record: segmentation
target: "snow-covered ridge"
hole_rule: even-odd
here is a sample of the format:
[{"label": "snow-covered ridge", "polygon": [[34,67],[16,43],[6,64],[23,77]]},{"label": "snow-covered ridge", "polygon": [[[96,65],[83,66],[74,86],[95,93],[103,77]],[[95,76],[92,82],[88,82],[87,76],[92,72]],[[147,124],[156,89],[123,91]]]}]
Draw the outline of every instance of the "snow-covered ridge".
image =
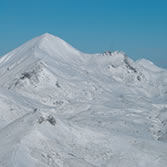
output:
[{"label": "snow-covered ridge", "polygon": [[103,53],[91,54],[82,53],[63,40],[51,34],[46,33],[29,41],[4,56],[0,60],[0,148],[0,167],[30,167],[106,167],[166,167],[167,161],[167,89],[167,71],[156,66],[151,62],[145,59],[134,61],[123,52],[117,51],[113,52],[107,51]]}]

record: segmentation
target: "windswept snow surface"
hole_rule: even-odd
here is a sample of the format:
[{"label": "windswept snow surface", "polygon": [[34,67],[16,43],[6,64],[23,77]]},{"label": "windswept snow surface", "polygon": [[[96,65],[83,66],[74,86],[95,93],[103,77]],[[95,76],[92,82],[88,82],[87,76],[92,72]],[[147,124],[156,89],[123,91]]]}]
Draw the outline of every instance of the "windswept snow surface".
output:
[{"label": "windswept snow surface", "polygon": [[134,61],[126,56],[125,53],[116,51],[112,52],[108,51],[102,54],[86,54],[79,51],[74,48],[61,39],[50,34],[46,33],[29,41],[16,49],[7,54],[0,59],[0,163],[0,167],[167,167],[167,161],[167,71],[156,66],[151,62],[145,59]]}]

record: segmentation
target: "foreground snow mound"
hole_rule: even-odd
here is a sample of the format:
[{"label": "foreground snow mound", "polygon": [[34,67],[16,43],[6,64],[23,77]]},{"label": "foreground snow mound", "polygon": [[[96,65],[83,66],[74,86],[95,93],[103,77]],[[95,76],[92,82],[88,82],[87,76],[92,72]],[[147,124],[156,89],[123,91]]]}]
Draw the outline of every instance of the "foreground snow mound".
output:
[{"label": "foreground snow mound", "polygon": [[125,53],[117,51],[113,52],[108,51],[101,54],[86,54],[77,50],[61,39],[50,34],[46,33],[29,41],[16,49],[7,54],[0,59],[0,143],[0,167],[59,167],[146,167],[166,167],[167,161],[167,90],[166,86],[167,82],[167,71],[156,66],[151,62],[145,59],[134,61],[128,57]]}]

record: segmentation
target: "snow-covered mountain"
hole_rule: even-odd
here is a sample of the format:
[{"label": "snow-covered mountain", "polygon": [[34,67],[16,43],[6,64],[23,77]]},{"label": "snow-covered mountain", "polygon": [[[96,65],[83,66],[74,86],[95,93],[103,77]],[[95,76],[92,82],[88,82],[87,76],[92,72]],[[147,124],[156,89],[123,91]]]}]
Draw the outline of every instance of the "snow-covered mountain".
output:
[{"label": "snow-covered mountain", "polygon": [[167,167],[167,161],[167,71],[156,66],[151,62],[145,59],[134,61],[125,55],[125,53],[116,51],[114,52],[107,51],[102,54],[86,54],[79,51],[61,39],[50,34],[46,33],[29,41],[16,49],[5,55],[0,60],[0,148],[0,167],[89,167]]}]

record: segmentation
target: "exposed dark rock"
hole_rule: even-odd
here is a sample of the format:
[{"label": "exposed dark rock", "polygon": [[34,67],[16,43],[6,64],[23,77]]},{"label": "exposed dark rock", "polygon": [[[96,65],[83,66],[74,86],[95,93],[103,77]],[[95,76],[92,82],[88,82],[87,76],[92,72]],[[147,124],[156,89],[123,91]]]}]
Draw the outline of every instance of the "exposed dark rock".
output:
[{"label": "exposed dark rock", "polygon": [[45,121],[48,121],[51,125],[55,126],[56,122],[56,119],[51,115],[50,115],[46,118],[45,118],[42,116],[39,117],[38,122],[40,124],[41,124]]},{"label": "exposed dark rock", "polygon": [[21,80],[28,78],[29,80],[32,76],[33,72],[25,72],[21,74],[23,75],[19,78],[21,79],[23,79]]},{"label": "exposed dark rock", "polygon": [[104,54],[106,56],[112,56],[112,52],[110,51],[105,51]]},{"label": "exposed dark rock", "polygon": [[127,68],[131,70],[135,73],[137,73],[137,70],[133,67],[132,67],[128,61],[127,56],[125,56],[124,62]]},{"label": "exposed dark rock", "polygon": [[57,80],[56,85],[58,88],[61,88],[60,84],[59,84]]},{"label": "exposed dark rock", "polygon": [[51,115],[50,114],[47,118],[47,120],[50,124],[55,125],[56,123],[56,122],[55,118]]}]

